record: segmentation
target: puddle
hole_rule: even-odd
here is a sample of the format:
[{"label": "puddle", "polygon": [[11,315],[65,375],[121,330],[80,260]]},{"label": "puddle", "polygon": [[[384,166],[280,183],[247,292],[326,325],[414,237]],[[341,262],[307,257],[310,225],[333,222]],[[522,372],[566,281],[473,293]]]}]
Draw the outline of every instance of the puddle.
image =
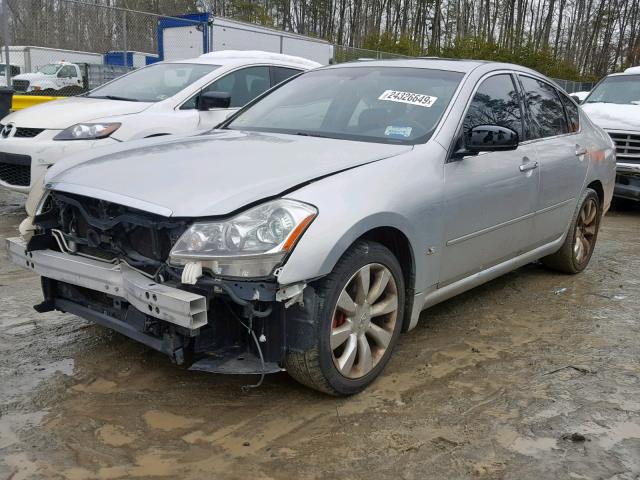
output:
[{"label": "puddle", "polygon": [[529,437],[523,436],[512,430],[503,429],[497,432],[497,440],[500,445],[509,450],[528,456],[538,456],[542,453],[550,451],[555,448],[557,448],[557,439],[549,437]]},{"label": "puddle", "polygon": [[110,446],[119,447],[133,443],[136,439],[135,435],[126,431],[122,426],[112,425],[107,424],[96,430],[96,435],[101,442]]},{"label": "puddle", "polygon": [[115,393],[117,390],[117,383],[112,381],[101,378],[98,378],[87,384],[80,384],[72,386],[72,390],[80,392],[89,393],[106,394]]},{"label": "puddle", "polygon": [[163,411],[153,410],[149,410],[142,416],[149,427],[166,431],[177,429],[191,428],[203,422],[203,419],[190,418]]},{"label": "puddle", "polygon": [[606,450],[610,450],[618,443],[630,439],[640,439],[640,424],[626,422],[624,423],[620,423],[612,427],[604,433],[604,435],[598,439],[598,443]]}]

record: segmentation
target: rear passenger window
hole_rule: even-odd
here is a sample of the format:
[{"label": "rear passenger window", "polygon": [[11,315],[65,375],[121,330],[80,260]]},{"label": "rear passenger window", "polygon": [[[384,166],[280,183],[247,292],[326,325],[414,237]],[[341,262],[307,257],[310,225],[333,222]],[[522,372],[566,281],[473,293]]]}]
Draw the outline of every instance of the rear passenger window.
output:
[{"label": "rear passenger window", "polygon": [[281,67],[272,67],[272,78],[274,86],[291,77],[301,72],[301,70],[291,68]]},{"label": "rear passenger window", "polygon": [[534,139],[554,136],[564,134],[568,132],[568,128],[563,106],[555,88],[546,83],[530,77],[522,76],[520,78],[524,89],[525,101],[531,115],[529,134],[529,138]]},{"label": "rear passenger window", "polygon": [[511,76],[507,74],[500,74],[488,78],[482,82],[474,96],[468,111],[465,117],[463,126],[465,135],[472,127],[482,125],[500,125],[511,129],[517,132],[522,139],[522,117],[519,97]]},{"label": "rear passenger window", "polygon": [[580,128],[579,113],[579,109],[577,105],[567,96],[561,93],[561,97],[564,104],[567,116],[568,122],[568,127],[569,133],[574,133],[578,132]]}]

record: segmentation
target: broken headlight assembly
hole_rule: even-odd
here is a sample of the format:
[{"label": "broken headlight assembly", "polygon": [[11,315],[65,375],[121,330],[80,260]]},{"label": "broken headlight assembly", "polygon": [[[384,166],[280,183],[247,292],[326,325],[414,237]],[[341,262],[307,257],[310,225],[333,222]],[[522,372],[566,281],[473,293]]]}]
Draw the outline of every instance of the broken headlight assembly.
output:
[{"label": "broken headlight assembly", "polygon": [[219,276],[256,278],[268,276],[280,265],[317,214],[317,209],[310,205],[292,200],[280,199],[257,206],[225,221],[197,222],[191,225],[183,234],[171,250],[169,263],[175,266],[183,266],[193,262],[200,262],[204,268]]},{"label": "broken headlight assembly", "polygon": [[121,123],[81,123],[72,126],[64,130],[56,135],[52,140],[92,140],[105,138],[109,136],[121,126]]}]

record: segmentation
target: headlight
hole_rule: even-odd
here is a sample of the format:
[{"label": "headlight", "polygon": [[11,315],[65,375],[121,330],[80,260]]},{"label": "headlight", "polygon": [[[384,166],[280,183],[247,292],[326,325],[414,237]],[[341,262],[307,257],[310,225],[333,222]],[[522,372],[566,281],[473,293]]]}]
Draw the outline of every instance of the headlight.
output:
[{"label": "headlight", "polygon": [[[42,214],[47,212],[50,208],[51,204],[50,199],[50,190],[44,190],[39,199],[36,207],[34,216],[38,216]],[[28,200],[31,200],[31,194],[33,191],[32,189]]]},{"label": "headlight", "polygon": [[84,140],[99,139],[108,137],[120,127],[122,123],[81,123],[72,126],[64,130],[55,136],[53,140]]},{"label": "headlight", "polygon": [[295,201],[280,199],[250,209],[226,221],[194,223],[177,241],[170,254],[170,263],[174,265],[184,265],[189,262],[200,261],[204,267],[217,275],[236,277],[262,277],[270,275],[276,266],[280,264],[317,214],[317,209],[310,205]]}]

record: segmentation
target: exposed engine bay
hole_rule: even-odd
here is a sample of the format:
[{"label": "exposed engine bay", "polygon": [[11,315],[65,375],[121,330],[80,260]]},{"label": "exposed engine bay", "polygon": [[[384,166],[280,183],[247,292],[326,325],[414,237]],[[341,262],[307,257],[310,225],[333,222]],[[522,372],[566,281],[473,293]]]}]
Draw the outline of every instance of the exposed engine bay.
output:
[{"label": "exposed engine bay", "polygon": [[[306,336],[313,335],[311,322],[304,320],[303,288],[289,288],[290,294],[279,289],[276,277],[252,280],[218,278],[211,271],[204,271],[193,284],[182,283],[182,268],[170,265],[167,261],[171,248],[193,220],[168,218],[105,201],[51,190],[35,219],[35,233],[25,248],[27,266],[36,251],[51,251],[86,259],[86,262],[101,262],[126,271],[147,283],[149,290],[135,290],[135,297],[127,299],[123,287],[105,285],[101,292],[78,283],[49,278],[44,272],[42,282],[45,301],[35,307],[39,311],[59,310],[74,314],[117,331],[168,355],[175,363],[190,365],[192,369],[223,373],[263,374],[282,370],[282,363],[287,349],[307,348],[296,344],[306,330]],[[160,292],[156,293],[158,287],[190,293],[205,299],[206,320],[201,323],[186,324],[175,321],[165,311]],[[307,298],[307,309],[314,301]],[[131,286],[127,294],[134,292]]]}]

